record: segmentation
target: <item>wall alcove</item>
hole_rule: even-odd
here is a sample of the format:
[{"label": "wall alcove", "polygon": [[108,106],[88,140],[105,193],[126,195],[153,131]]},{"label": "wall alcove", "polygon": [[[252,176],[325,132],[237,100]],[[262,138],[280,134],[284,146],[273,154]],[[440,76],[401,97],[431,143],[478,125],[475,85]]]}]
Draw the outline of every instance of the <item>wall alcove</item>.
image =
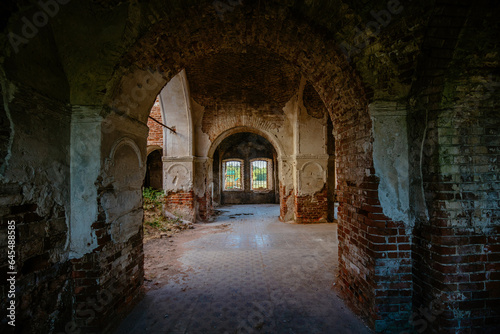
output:
[{"label": "wall alcove", "polygon": [[261,136],[252,133],[242,132],[230,136],[222,141],[218,147],[214,155],[213,167],[214,179],[214,193],[215,201],[224,204],[250,204],[279,203],[277,187],[276,188],[278,174],[276,150],[268,140]]}]

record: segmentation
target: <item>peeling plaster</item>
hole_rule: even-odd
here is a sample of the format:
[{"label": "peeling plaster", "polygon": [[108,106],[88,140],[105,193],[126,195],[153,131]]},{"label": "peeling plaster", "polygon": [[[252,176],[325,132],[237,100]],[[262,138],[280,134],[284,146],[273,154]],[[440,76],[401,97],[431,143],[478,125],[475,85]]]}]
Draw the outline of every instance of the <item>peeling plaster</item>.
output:
[{"label": "peeling plaster", "polygon": [[190,169],[193,165],[192,161],[169,161],[169,165],[165,172],[164,178],[165,182],[165,191],[166,193],[179,191],[188,192],[193,188],[193,178]]},{"label": "peeling plaster", "polygon": [[194,194],[198,197],[203,197],[206,193],[207,181],[208,175],[207,175],[210,169],[210,165],[212,164],[212,159],[204,158],[195,158],[195,167],[194,190]]},{"label": "peeling plaster", "polygon": [[204,114],[205,108],[192,99],[191,98],[191,103],[193,115],[194,131],[195,131],[194,135],[195,147],[195,155],[199,157],[204,157],[208,156],[208,154],[211,144],[208,134],[204,133],[202,129],[202,122]]},{"label": "peeling plaster", "polygon": [[127,241],[136,234],[143,220],[142,201],[142,186],[146,168],[143,162],[141,151],[135,142],[131,138],[123,137],[114,143],[109,156],[106,160],[106,177],[103,179],[108,179],[104,185],[109,184],[106,188],[111,189],[103,194],[101,198],[101,203],[106,215],[106,221],[111,223],[110,228],[110,235],[114,243],[123,243]]},{"label": "peeling plaster", "polygon": [[[44,104],[48,100],[44,96],[33,94],[33,103],[24,105],[23,108],[15,108],[13,103],[25,97],[26,93],[19,93],[19,89],[7,81],[1,68],[0,71],[0,83],[2,87],[3,100],[6,119],[8,119],[10,129],[7,140],[5,160],[0,169],[0,181],[5,184],[11,183],[22,189],[19,193],[6,198],[9,205],[29,204],[37,204],[35,213],[42,217],[57,215],[63,210],[69,216],[69,183],[65,175],[69,173],[68,145],[69,141],[69,128],[70,118],[65,104],[53,104],[50,108],[46,108]],[[58,252],[63,248],[58,248],[57,252],[51,252],[50,257],[57,258],[63,254]],[[30,118],[30,123],[23,122]],[[30,126],[34,126],[33,130]]]},{"label": "peeling plaster", "polygon": [[374,138],[373,147],[373,160],[376,174],[379,178],[379,198],[384,214],[395,221],[402,221],[410,225],[409,216],[410,212],[409,199],[409,164],[406,113],[406,109],[394,102],[387,102],[382,101],[369,104],[369,110],[372,121],[372,130]]},{"label": "peeling plaster", "polygon": [[298,193],[301,196],[312,196],[323,189],[325,185],[326,181],[326,172],[324,167],[317,162],[313,161],[307,161],[301,168],[299,172],[300,187]]},{"label": "peeling plaster", "polygon": [[101,109],[81,106],[83,107],[74,107],[71,123],[71,212],[70,228],[68,235],[70,239],[70,259],[75,258],[79,258],[97,247],[97,238],[91,226],[97,219],[98,212],[97,201],[97,189],[95,183],[99,176],[101,169],[101,129],[102,117],[98,115]]}]

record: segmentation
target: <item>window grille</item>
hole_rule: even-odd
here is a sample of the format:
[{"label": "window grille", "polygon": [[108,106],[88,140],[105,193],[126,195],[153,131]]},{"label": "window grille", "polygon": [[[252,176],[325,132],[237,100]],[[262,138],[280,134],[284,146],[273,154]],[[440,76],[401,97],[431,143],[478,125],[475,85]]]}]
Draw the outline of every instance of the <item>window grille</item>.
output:
[{"label": "window grille", "polygon": [[243,190],[242,183],[242,167],[240,161],[231,160],[224,162],[224,190]]},{"label": "window grille", "polygon": [[264,190],[268,189],[268,162],[265,160],[255,160],[251,162],[251,172],[252,176],[251,179],[251,183],[252,190]]}]

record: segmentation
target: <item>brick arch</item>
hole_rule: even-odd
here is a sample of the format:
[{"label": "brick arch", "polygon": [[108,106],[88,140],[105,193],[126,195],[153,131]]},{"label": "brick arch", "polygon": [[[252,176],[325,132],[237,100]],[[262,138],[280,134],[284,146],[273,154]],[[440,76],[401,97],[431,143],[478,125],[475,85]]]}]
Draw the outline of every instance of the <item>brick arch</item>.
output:
[{"label": "brick arch", "polygon": [[[385,305],[402,305],[401,309],[412,309],[404,290],[389,295],[384,292],[408,272],[408,266],[401,267],[397,257],[409,258],[410,251],[392,253],[396,258],[387,259],[387,252],[398,248],[395,241],[385,246],[386,237],[401,234],[401,240],[409,240],[402,225],[393,222],[383,214],[378,197],[378,181],[373,165],[372,124],[368,111],[368,101],[362,81],[349,64],[333,40],[312,29],[307,23],[299,21],[287,11],[266,3],[259,12],[249,12],[237,9],[220,19],[210,5],[189,9],[177,19],[164,20],[154,24],[130,50],[116,72],[106,99],[110,107],[121,94],[141,85],[146,75],[162,77],[159,82],[167,82],[189,64],[205,56],[222,52],[245,52],[250,48],[262,48],[296,67],[305,78],[314,88],[325,105],[332,121],[336,140],[336,153],[337,197],[339,201],[339,255],[340,271],[339,284],[348,298],[370,322],[375,328],[377,320],[391,312]],[[141,102],[136,104],[129,114],[143,123],[146,118],[152,103]],[[384,276],[379,275],[376,268],[394,264],[397,269]],[[143,101],[153,101],[161,87],[145,92],[148,97]],[[412,283],[407,274],[399,285],[407,290]],[[407,319],[407,315],[402,311],[400,317]]]},{"label": "brick arch", "polygon": [[273,146],[277,154],[279,159],[283,156],[284,150],[282,145],[278,139],[270,133],[264,129],[259,129],[254,127],[244,126],[230,128],[220,133],[219,134],[212,143],[208,151],[207,156],[212,159],[217,148],[223,140],[235,134],[243,132],[248,132],[256,134],[261,136],[270,142]]},{"label": "brick arch", "polygon": [[[269,132],[275,131],[279,128],[283,126],[285,117],[282,115],[274,113],[269,117],[265,111],[259,114],[253,113],[245,113],[245,111],[239,112],[238,111],[228,112],[224,109],[214,110],[205,110],[202,125],[202,131],[207,134],[212,141],[216,139],[222,132],[235,127],[243,126],[251,128],[260,129]],[[260,112],[260,110],[256,110],[256,112]],[[214,122],[210,120],[217,120]]]},{"label": "brick arch", "polygon": [[[115,87],[111,89],[107,101],[111,106],[126,89],[140,85],[143,77],[149,75],[152,70],[166,82],[188,65],[201,57],[220,52],[244,52],[249,48],[263,48],[297,67],[304,77],[311,83],[325,105],[333,122],[337,148],[337,160],[342,167],[338,170],[340,191],[351,186],[357,189],[347,192],[353,196],[368,183],[372,183],[375,174],[372,156],[372,126],[368,111],[368,100],[360,78],[351,67],[335,42],[315,31],[306,23],[298,20],[289,12],[273,5],[266,4],[264,9],[249,20],[243,11],[236,9],[232,12],[225,13],[222,21],[212,6],[208,5],[186,10],[184,17],[180,15],[178,19],[164,20],[154,24],[124,58],[121,68],[115,74],[122,79],[115,80]],[[131,114],[140,120],[145,120],[150,109],[149,103],[143,103]],[[359,157],[359,163],[345,158],[347,151]],[[151,102],[158,93],[161,87],[149,92]],[[189,19],[202,16],[204,20],[189,20]],[[157,15],[167,14],[160,11]]]},{"label": "brick arch", "polygon": [[[208,6],[189,10],[176,20],[164,20],[152,26],[149,30],[136,44],[124,58],[120,69],[115,72],[114,87],[109,91],[106,101],[111,105],[117,100],[123,91],[141,83],[142,76],[131,75],[136,72],[158,71],[166,82],[191,63],[207,55],[224,52],[245,52],[251,48],[264,49],[297,67],[307,80],[313,85],[329,111],[334,124],[345,123],[344,119],[347,114],[358,120],[369,119],[367,108],[368,102],[362,82],[334,41],[313,30],[307,23],[299,21],[288,12],[268,4],[262,13],[250,20],[240,11],[228,12],[222,21],[209,3]],[[145,105],[137,116],[140,120],[150,110]],[[205,14],[204,20],[190,20],[185,18],[198,17]],[[157,87],[150,95],[155,97],[162,87]]]}]

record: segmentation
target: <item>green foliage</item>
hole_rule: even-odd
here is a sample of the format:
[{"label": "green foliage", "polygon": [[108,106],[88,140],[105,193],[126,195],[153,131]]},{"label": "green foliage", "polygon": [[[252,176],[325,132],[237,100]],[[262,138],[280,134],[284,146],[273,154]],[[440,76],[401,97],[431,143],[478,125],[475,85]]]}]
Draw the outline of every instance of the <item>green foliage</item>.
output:
[{"label": "green foliage", "polygon": [[171,219],[161,216],[160,216],[155,219],[146,221],[145,220],[145,224],[158,230],[161,232],[173,231],[171,230],[177,229],[177,227],[181,221],[179,218]]},{"label": "green foliage", "polygon": [[165,196],[163,191],[156,190],[150,187],[143,189],[143,195],[144,203],[143,205],[144,209],[150,209],[154,207],[159,207],[162,205],[164,197]]},{"label": "green foliage", "polygon": [[255,167],[253,169],[253,181],[267,181],[267,168],[263,168]]},{"label": "green foliage", "polygon": [[148,187],[143,189],[143,197],[146,199],[153,201],[161,200],[161,199],[164,195],[164,194],[163,190],[156,190],[150,187]]}]

